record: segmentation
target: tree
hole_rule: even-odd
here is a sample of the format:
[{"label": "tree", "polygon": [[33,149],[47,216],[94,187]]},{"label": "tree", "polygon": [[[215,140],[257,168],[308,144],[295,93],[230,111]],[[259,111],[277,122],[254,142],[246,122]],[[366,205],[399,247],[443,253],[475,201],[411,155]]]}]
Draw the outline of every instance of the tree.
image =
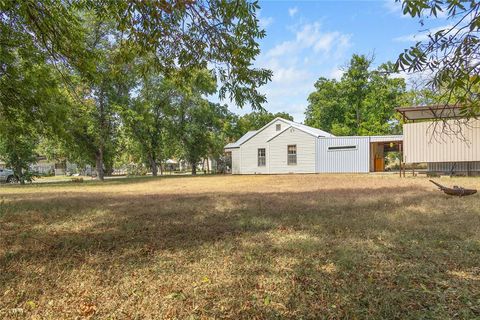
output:
[{"label": "tree", "polygon": [[154,70],[150,70],[139,84],[138,96],[131,101],[127,108],[122,111],[123,127],[131,143],[130,151],[137,155],[137,159],[145,163],[152,171],[152,175],[157,175],[160,164],[169,157],[174,156],[186,159],[193,166],[194,174],[196,169],[195,165],[203,158],[211,157],[217,159],[223,154],[223,147],[231,138],[237,134],[237,117],[230,112],[226,106],[209,102],[202,95],[214,93],[216,89],[216,80],[208,70],[198,70],[193,72],[188,79],[181,75],[168,79],[157,74]]},{"label": "tree", "polygon": [[[6,0],[0,2],[0,26],[1,30],[0,74],[4,80],[16,63],[9,54],[17,51],[25,57],[33,53],[42,55],[44,64],[56,71],[58,80],[57,90],[68,89],[73,107],[65,121],[56,121],[55,117],[30,119],[20,122],[25,133],[24,144],[16,143],[31,150],[36,141],[34,135],[41,131],[54,131],[55,126],[63,125],[68,134],[60,143],[66,154],[96,165],[99,179],[103,179],[104,171],[109,172],[118,146],[117,134],[120,123],[118,109],[127,104],[135,81],[131,67],[136,57],[151,57],[152,65],[156,72],[168,78],[183,78],[188,82],[191,72],[211,66],[222,85],[219,92],[221,98],[229,98],[240,106],[251,104],[253,108],[260,108],[266,97],[258,92],[258,87],[272,79],[270,70],[252,68],[252,62],[260,51],[257,41],[265,36],[265,31],[260,29],[256,13],[259,8],[258,4],[247,0],[229,1],[220,0],[159,2],[92,0],[63,1],[59,0],[46,1],[28,0],[22,1]],[[22,90],[9,90],[1,86],[0,95],[14,101],[25,99]],[[21,118],[21,112],[1,104],[0,115],[11,112],[10,119]],[[35,86],[42,81],[16,84],[25,85],[33,92],[42,92]],[[4,147],[11,140],[3,134]],[[42,104],[37,103],[35,109],[45,108]],[[35,130],[27,129],[32,124]],[[39,112],[48,113],[48,109]],[[17,153],[26,156],[25,152]]]},{"label": "tree", "polygon": [[216,83],[214,78],[208,70],[197,70],[191,74],[187,80],[183,76],[178,78],[176,83],[177,89],[181,94],[171,122],[172,130],[181,143],[183,157],[188,161],[192,168],[192,175],[196,175],[196,166],[200,160],[208,155],[209,146],[211,141],[210,132],[212,132],[216,124],[215,118],[217,113],[217,105],[210,102],[203,98],[203,95],[212,94],[216,91]]},{"label": "tree", "polygon": [[347,103],[343,94],[343,85],[334,79],[329,79],[322,77],[314,84],[315,91],[310,94],[308,98],[309,104],[305,113],[306,115],[305,123],[310,126],[322,129],[331,132],[336,135],[348,135],[351,129],[346,126],[346,113]]},{"label": "tree", "polygon": [[462,106],[462,110],[465,116],[472,117],[480,114],[480,104],[478,98],[480,91],[480,38],[479,34],[480,28],[480,2],[472,0],[468,1],[448,0],[417,0],[413,1],[401,0],[395,0],[402,3],[403,13],[412,17],[418,17],[422,26],[424,25],[424,17],[429,16],[436,17],[441,13],[446,13],[448,19],[453,21],[450,26],[442,28],[430,33],[427,40],[418,42],[413,46],[403,52],[399,57],[396,64],[397,69],[409,72],[426,72],[431,75],[431,79],[427,84],[431,89],[441,95],[440,99],[446,104],[458,104]]},{"label": "tree", "polygon": [[350,127],[350,126],[354,126],[354,133],[359,133],[362,122],[363,122],[362,115],[364,107],[364,100],[371,89],[369,85],[370,77],[369,69],[373,60],[363,56],[356,55],[354,54],[346,71],[342,76],[343,88],[342,88],[345,94],[346,103],[351,107],[346,108],[347,116],[345,119],[345,124]]},{"label": "tree", "polygon": [[277,117],[281,117],[285,119],[293,121],[293,117],[289,114],[284,112],[278,112],[274,114],[266,111],[255,111],[244,115],[239,118],[237,123],[238,129],[238,135],[235,140],[236,140],[249,131],[257,130],[270,122]]},{"label": "tree", "polygon": [[95,68],[85,72],[81,71],[71,74],[71,83],[75,88],[74,96],[76,109],[71,111],[71,124],[66,131],[70,132],[72,144],[66,147],[71,149],[70,153],[79,156],[83,153],[83,157],[89,164],[95,164],[98,179],[103,181],[105,174],[111,174],[118,143],[118,132],[120,121],[119,111],[129,104],[131,97],[131,92],[136,86],[135,60],[136,48],[121,45],[122,35],[112,28],[112,20],[99,20],[94,16],[86,16],[84,20],[84,26],[89,31],[86,39],[88,51],[93,53]]},{"label": "tree", "polygon": [[174,112],[173,102],[179,94],[171,82],[161,77],[152,76],[145,79],[140,92],[137,98],[133,99],[128,108],[122,111],[122,117],[124,121],[126,131],[138,147],[139,158],[149,166],[154,176],[158,175],[158,169],[165,157],[164,147],[169,137],[167,118]]},{"label": "tree", "polygon": [[376,70],[371,70],[372,59],[362,55],[353,55],[340,81],[327,79],[322,77],[315,83],[315,91],[310,94],[308,98],[309,104],[306,111],[306,124],[315,127],[328,131],[336,135],[369,135],[398,133],[400,129],[396,120],[394,108],[401,104],[406,87],[403,79],[389,77],[394,67],[391,63],[382,64]]},{"label": "tree", "polygon": [[47,55],[36,47],[31,37],[21,32],[20,27],[13,22],[9,24],[4,21],[2,16],[0,28],[0,41],[2,45],[0,51],[0,158],[6,162],[7,166],[12,168],[22,184],[31,179],[30,165],[36,161],[36,146],[42,136],[57,136],[63,134],[63,124],[69,104],[57,73],[47,60]]},{"label": "tree", "polygon": [[210,128],[209,137],[208,151],[207,155],[216,161],[218,166],[220,162],[225,162],[224,151],[224,146],[229,142],[236,140],[238,136],[238,125],[237,127],[238,116],[229,111],[227,106],[213,103],[210,102],[210,107],[213,112],[213,121]]},{"label": "tree", "polygon": [[252,61],[261,52],[257,40],[265,37],[265,31],[260,29],[256,14],[259,9],[258,3],[246,0],[228,1],[219,0],[142,1],[79,0],[69,1],[56,0],[48,1],[27,0],[23,1],[5,0],[0,3],[0,22],[5,26],[14,24],[18,31],[32,39],[37,47],[42,49],[49,55],[52,62],[66,65],[70,69],[87,73],[95,69],[95,52],[89,51],[84,37],[90,33],[84,26],[85,15],[92,14],[97,21],[104,21],[108,16],[112,21],[112,28],[122,35],[120,45],[129,47],[133,45],[140,47],[139,55],[154,55],[155,65],[159,72],[167,76],[178,69],[187,77],[192,70],[206,68],[209,64],[214,67],[222,85],[219,91],[221,99],[228,97],[239,106],[249,104],[258,109],[265,100],[265,96],[258,92],[258,87],[269,81],[272,75],[271,71],[252,67]]},{"label": "tree", "polygon": [[[65,130],[68,134],[58,142],[63,152],[76,159],[96,164],[99,179],[103,179],[104,171],[110,172],[118,146],[118,129],[121,124],[118,110],[127,104],[137,75],[131,68],[137,58],[148,57],[155,72],[164,76],[189,79],[191,72],[211,66],[222,85],[219,92],[221,98],[229,98],[240,106],[249,104],[258,109],[265,100],[265,96],[258,92],[258,87],[271,79],[271,71],[252,67],[252,62],[260,51],[257,41],[265,36],[265,31],[260,29],[256,13],[259,8],[258,4],[247,0],[229,1],[218,0],[188,1],[143,1],[76,0],[70,1],[56,0],[48,1],[28,0],[22,1],[6,0],[0,2],[0,41],[2,45],[0,53],[0,74],[4,80],[10,77],[3,77],[16,67],[12,52],[24,57],[34,54],[42,54],[43,63],[55,71],[58,81],[56,90],[68,90],[73,107],[68,113],[68,119],[57,123],[65,123]],[[38,117],[33,120],[16,122],[29,144],[15,144],[33,152],[32,147],[41,131],[48,131],[55,118]],[[21,88],[8,91],[8,87],[1,86],[0,94],[19,105],[24,104],[31,109],[32,103],[26,100]],[[8,114],[10,119],[21,118],[23,110],[13,108],[7,109],[3,103],[0,107],[0,115]],[[41,91],[41,81],[28,83],[16,83],[34,92]],[[47,114],[49,109],[42,103],[35,103],[35,110]],[[32,160],[25,151],[15,153],[25,156],[20,167]],[[11,141],[3,134],[4,149],[14,150],[6,144]],[[29,127],[35,120],[35,130]]]}]

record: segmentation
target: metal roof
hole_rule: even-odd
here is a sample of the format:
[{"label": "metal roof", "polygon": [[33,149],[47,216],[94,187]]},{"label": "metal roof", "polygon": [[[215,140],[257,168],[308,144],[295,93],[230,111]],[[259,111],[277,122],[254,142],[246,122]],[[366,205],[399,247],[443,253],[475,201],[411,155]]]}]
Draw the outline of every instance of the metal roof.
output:
[{"label": "metal roof", "polygon": [[336,139],[367,139],[371,142],[388,142],[403,141],[403,135],[384,135],[380,136],[341,136],[329,137],[327,138]]},{"label": "metal roof", "polygon": [[[278,132],[277,132],[269,138],[268,137],[267,142],[271,141],[272,140],[286,131],[291,128],[294,128],[301,131],[311,135],[317,138],[321,137],[323,138],[327,138],[334,137],[334,136],[321,130],[313,128],[303,125],[299,126],[299,124],[295,125],[290,124],[282,130]],[[324,134],[328,134],[330,136],[324,136]],[[320,131],[321,131],[321,133],[317,132],[316,130]],[[315,130],[311,130],[314,129],[316,129]]]},{"label": "metal roof", "polygon": [[[262,131],[273,123],[278,120],[282,121],[294,128],[298,129],[312,135],[316,137],[333,137],[335,136],[325,131],[298,123],[278,117],[277,117],[264,126],[260,129],[255,131],[250,131],[248,132],[238,140],[235,142],[227,144],[224,148],[225,149],[239,148],[242,144],[251,138],[258,133]],[[273,137],[267,140],[271,140]],[[275,136],[277,135],[279,134],[275,134]]]},{"label": "metal roof", "polygon": [[312,135],[319,137],[335,137],[332,134],[325,131],[302,124],[281,118],[280,119],[294,127],[298,129],[311,134]]},{"label": "metal roof", "polygon": [[430,105],[428,106],[422,106],[400,107],[396,108],[396,111],[402,114],[405,119],[410,121],[421,120],[441,119],[456,118],[465,117],[463,116],[461,106],[457,105]]},{"label": "metal roof", "polygon": [[252,137],[253,136],[258,132],[256,131],[249,131],[245,134],[235,142],[227,144],[224,148],[226,149],[235,148],[239,148],[241,144]]},{"label": "metal roof", "polygon": [[403,135],[385,135],[383,136],[370,136],[370,142],[388,142],[399,141],[403,141]]}]

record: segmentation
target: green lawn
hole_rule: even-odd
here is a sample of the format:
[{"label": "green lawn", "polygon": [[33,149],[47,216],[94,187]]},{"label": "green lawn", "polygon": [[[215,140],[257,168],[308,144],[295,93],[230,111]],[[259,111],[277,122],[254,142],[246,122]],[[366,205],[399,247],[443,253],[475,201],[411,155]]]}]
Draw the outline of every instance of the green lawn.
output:
[{"label": "green lawn", "polygon": [[[337,319],[341,318],[378,319],[406,318],[413,319],[480,318],[480,195],[454,199],[438,191],[423,177],[401,179],[395,176],[349,175],[287,175],[283,176],[217,176],[122,179],[99,182],[38,184],[24,186],[0,186],[0,318],[36,318],[187,319],[227,318],[232,319]],[[480,178],[444,178],[438,180],[448,185],[456,184],[480,189]]]}]

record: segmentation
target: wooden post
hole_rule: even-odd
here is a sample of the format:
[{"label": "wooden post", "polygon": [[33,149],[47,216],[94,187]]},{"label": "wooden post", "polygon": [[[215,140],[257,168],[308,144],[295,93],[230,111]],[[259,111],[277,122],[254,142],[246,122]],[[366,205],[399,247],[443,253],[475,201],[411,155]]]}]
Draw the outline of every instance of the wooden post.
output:
[{"label": "wooden post", "polygon": [[403,152],[402,143],[399,143],[399,145],[400,163],[399,169],[400,179],[402,176],[402,172],[403,156]]}]

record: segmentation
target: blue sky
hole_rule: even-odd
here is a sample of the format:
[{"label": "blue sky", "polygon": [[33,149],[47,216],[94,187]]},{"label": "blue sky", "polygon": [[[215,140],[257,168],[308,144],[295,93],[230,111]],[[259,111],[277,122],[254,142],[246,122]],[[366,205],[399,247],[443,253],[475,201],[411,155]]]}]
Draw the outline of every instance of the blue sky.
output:
[{"label": "blue sky", "polygon": [[[267,68],[273,71],[273,81],[263,87],[261,91],[267,95],[268,102],[264,108],[271,112],[285,111],[293,115],[296,121],[303,122],[308,94],[313,91],[315,81],[320,77],[340,78],[344,67],[353,53],[375,55],[375,66],[387,61],[394,61],[403,50],[416,42],[425,38],[427,28],[432,30],[440,26],[448,25],[448,21],[443,18],[426,20],[422,27],[418,20],[402,15],[401,5],[393,0],[347,1],[320,0],[314,1],[260,1],[261,10],[259,14],[260,25],[267,31],[267,36],[260,40],[262,52],[255,62],[255,66]],[[241,114],[253,111],[247,106],[240,110],[235,106],[230,106],[231,111]]]}]

